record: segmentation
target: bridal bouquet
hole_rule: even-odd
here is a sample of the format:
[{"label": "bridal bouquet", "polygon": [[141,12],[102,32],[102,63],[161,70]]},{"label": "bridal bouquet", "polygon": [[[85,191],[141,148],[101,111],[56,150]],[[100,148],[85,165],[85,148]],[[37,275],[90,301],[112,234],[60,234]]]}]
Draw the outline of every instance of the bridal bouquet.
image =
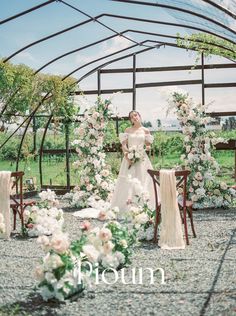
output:
[{"label": "bridal bouquet", "polygon": [[144,154],[145,152],[143,146],[131,146],[129,149],[127,156],[128,158],[131,162],[131,163],[128,168],[129,170],[133,164],[139,161],[144,159]]}]

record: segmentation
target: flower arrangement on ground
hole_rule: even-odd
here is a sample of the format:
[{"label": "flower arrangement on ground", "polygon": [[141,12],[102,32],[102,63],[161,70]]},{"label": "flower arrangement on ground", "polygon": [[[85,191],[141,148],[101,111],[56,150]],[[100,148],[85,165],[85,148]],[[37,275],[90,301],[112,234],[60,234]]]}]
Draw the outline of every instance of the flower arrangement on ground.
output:
[{"label": "flower arrangement on ground", "polygon": [[85,224],[85,233],[87,237],[88,242],[84,248],[83,246],[83,251],[87,256],[89,261],[93,263],[97,263],[100,271],[106,269],[112,268],[115,269],[119,269],[130,263],[131,261],[132,250],[131,249],[133,245],[136,241],[136,237],[134,231],[129,229],[124,225],[122,225],[116,221],[111,221],[108,223],[104,224],[102,228],[97,227],[91,228],[89,223]]},{"label": "flower arrangement on ground", "polygon": [[82,235],[80,239],[72,242],[68,239],[68,235],[61,232],[58,232],[51,237],[43,236],[38,237],[38,241],[41,245],[46,254],[41,261],[41,264],[36,267],[35,272],[36,279],[40,282],[38,286],[41,295],[45,301],[54,298],[63,301],[75,294],[82,292],[90,283],[90,276],[92,276],[93,269],[92,265],[88,265],[86,256],[82,251],[83,248],[86,242],[86,236]]},{"label": "flower arrangement on ground", "polygon": [[56,197],[56,193],[48,189],[47,191],[44,191],[39,194],[41,200],[35,205],[25,210],[24,215],[26,222],[24,230],[24,234],[28,235],[30,237],[38,236],[43,235],[50,235],[57,231],[61,231],[64,221],[63,213],[62,209],[58,209],[59,202]]},{"label": "flower arrangement on ground", "polygon": [[218,183],[215,178],[216,173],[219,172],[219,165],[211,154],[211,151],[217,143],[226,141],[221,138],[215,138],[215,134],[207,132],[206,125],[214,119],[206,115],[206,106],[201,104],[194,104],[193,100],[187,94],[176,92],[174,92],[171,96],[169,100],[170,105],[175,108],[176,113],[184,134],[184,153],[181,158],[186,169],[192,170],[188,183],[188,196],[193,202],[194,208],[215,207],[226,207],[230,206],[235,195],[234,190],[228,189],[227,185],[224,182]]},{"label": "flower arrangement on ground", "polygon": [[140,181],[134,178],[134,179],[130,180],[133,189],[136,194],[134,199],[129,206],[129,215],[133,224],[133,228],[136,233],[138,240],[153,240],[154,230],[155,214],[155,210],[150,207],[149,192],[145,191]]}]

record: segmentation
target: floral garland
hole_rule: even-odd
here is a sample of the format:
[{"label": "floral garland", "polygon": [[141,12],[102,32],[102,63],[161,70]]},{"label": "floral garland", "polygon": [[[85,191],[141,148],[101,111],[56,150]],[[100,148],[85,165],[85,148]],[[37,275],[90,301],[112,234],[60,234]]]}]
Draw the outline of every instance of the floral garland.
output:
[{"label": "floral garland", "polygon": [[103,101],[99,96],[94,106],[84,111],[84,116],[79,118],[80,122],[80,126],[75,129],[75,133],[79,138],[73,141],[72,145],[76,146],[76,150],[78,154],[78,160],[74,162],[74,167],[79,171],[80,177],[79,186],[77,186],[72,194],[66,196],[72,199],[71,205],[82,208],[89,206],[88,201],[89,197],[94,196],[97,200],[101,199],[105,201],[109,200],[111,196],[111,192],[113,191],[113,181],[111,180],[110,167],[105,162],[105,153],[103,152],[104,138],[104,131],[108,122],[112,114],[112,108],[110,100]]},{"label": "floral garland", "polygon": [[220,169],[218,164],[215,159],[211,155],[211,151],[217,143],[224,142],[224,139],[214,137],[214,133],[207,133],[206,125],[213,120],[211,117],[207,117],[205,113],[206,106],[200,104],[196,106],[187,94],[176,92],[174,92],[169,99],[169,103],[175,110],[183,130],[184,138],[184,149],[185,153],[180,157],[187,169],[191,170],[191,175],[189,176],[188,189],[188,197],[194,202],[194,208],[217,207],[228,207],[232,204],[235,191],[231,189],[228,189],[227,184],[223,182],[218,183],[215,179],[215,175]]},{"label": "floral garland", "polygon": [[39,196],[41,200],[35,205],[25,210],[24,215],[26,222],[24,229],[24,234],[30,237],[44,235],[50,235],[57,231],[61,231],[64,222],[63,213],[62,209],[58,209],[59,202],[56,198],[56,194],[52,191],[48,189],[48,190],[40,193]]}]

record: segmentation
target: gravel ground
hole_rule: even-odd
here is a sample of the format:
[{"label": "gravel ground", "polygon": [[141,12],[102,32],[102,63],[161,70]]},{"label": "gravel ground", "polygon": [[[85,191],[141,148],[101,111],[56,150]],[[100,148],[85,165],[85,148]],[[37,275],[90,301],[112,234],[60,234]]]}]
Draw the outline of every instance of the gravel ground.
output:
[{"label": "gravel ground", "polygon": [[[143,277],[143,284],[122,284],[120,278],[114,285],[108,285],[102,282],[73,300],[65,303],[49,302],[45,303],[34,289],[36,285],[33,272],[35,266],[43,254],[35,238],[27,239],[21,239],[16,235],[9,241],[0,240],[1,257],[0,262],[0,315],[59,315],[63,316],[92,315],[158,315],[162,316],[171,315],[213,315],[236,315],[236,210],[206,210],[196,211],[194,215],[197,238],[190,238],[190,245],[184,250],[162,250],[152,243],[143,243],[135,247],[132,264],[125,272],[125,283],[131,283],[131,269],[140,267],[157,268],[163,268],[165,272],[165,284],[161,284],[160,273],[155,274],[155,283],[151,285],[147,270]],[[71,211],[65,210],[65,217],[66,230],[70,235],[75,240],[80,221],[73,217]],[[106,279],[112,281],[115,276],[111,273],[106,273]],[[94,220],[94,224],[102,224]],[[137,277],[135,283],[139,283]]]}]

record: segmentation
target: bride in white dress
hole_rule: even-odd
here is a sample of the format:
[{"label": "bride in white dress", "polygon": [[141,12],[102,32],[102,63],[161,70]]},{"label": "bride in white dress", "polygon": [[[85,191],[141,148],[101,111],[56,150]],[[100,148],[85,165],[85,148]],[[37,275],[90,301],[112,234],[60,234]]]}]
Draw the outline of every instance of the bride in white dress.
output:
[{"label": "bride in white dress", "polygon": [[140,160],[133,163],[129,158],[129,148],[134,147],[150,150],[150,145],[153,141],[153,137],[150,133],[149,130],[142,126],[141,122],[141,118],[140,114],[136,111],[132,111],[129,113],[129,117],[132,124],[132,127],[126,129],[124,133],[119,134],[119,138],[122,144],[122,148],[124,155],[121,165],[118,177],[112,199],[111,204],[112,208],[116,206],[119,207],[120,213],[121,215],[126,213],[128,210],[128,206],[132,201],[136,194],[134,186],[132,186],[132,179],[138,179],[143,187],[143,189],[149,193],[150,199],[150,205],[153,209],[155,206],[155,201],[153,185],[152,180],[147,171],[149,169],[153,169],[152,165],[145,151],[144,158]]}]

